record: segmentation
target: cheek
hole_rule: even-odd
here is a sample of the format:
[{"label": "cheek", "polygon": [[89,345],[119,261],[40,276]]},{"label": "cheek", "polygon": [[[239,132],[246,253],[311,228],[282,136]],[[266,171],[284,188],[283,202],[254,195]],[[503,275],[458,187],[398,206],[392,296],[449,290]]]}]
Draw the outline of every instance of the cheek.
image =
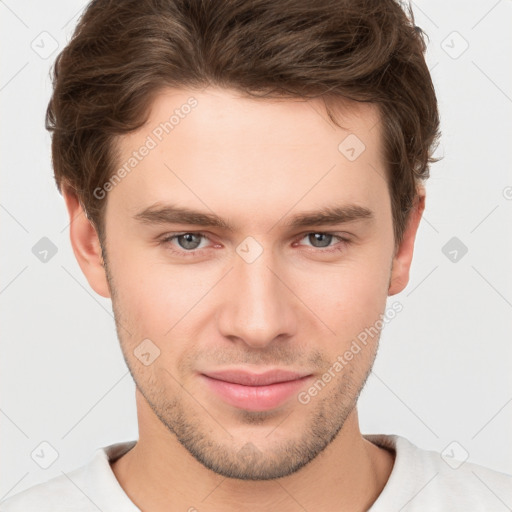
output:
[{"label": "cheek", "polygon": [[353,330],[350,326],[359,327],[365,322],[372,321],[382,312],[386,302],[390,273],[391,259],[384,250],[375,243],[364,248],[354,249],[347,256],[345,260],[335,265],[316,266],[313,272],[302,272],[294,276],[297,291],[307,304],[314,304],[322,317],[328,318],[331,324],[339,327],[335,331],[344,331],[348,333]]},{"label": "cheek", "polygon": [[[354,264],[346,267],[336,274],[332,272],[317,276],[315,280],[315,290],[310,292],[304,302],[314,304],[311,308],[321,320],[316,331],[316,343],[321,342],[321,349],[330,364],[340,360],[345,372],[351,373],[353,382],[358,382],[365,377],[375,357],[380,334],[381,319],[386,307],[387,289],[387,272],[383,278],[382,266],[380,271]],[[318,329],[326,335],[318,336]]]},{"label": "cheek", "polygon": [[180,321],[201,299],[215,283],[218,278],[213,268],[190,265],[178,265],[159,260],[150,260],[149,251],[137,250],[127,244],[124,248],[118,245],[118,251],[109,258],[116,295],[115,299],[120,314],[130,327],[130,331],[138,338],[143,337],[163,339],[170,329],[179,322],[177,329],[184,328]]},{"label": "cheek", "polygon": [[326,334],[322,336],[324,347],[330,346],[338,353],[343,350],[349,345],[351,340],[355,339],[367,328],[373,325],[385,308],[386,295],[378,284],[368,276],[354,278],[349,274],[344,274],[337,279],[318,276],[315,280],[315,289],[303,294],[305,303],[311,306],[319,320],[314,320],[317,324],[319,330]]}]

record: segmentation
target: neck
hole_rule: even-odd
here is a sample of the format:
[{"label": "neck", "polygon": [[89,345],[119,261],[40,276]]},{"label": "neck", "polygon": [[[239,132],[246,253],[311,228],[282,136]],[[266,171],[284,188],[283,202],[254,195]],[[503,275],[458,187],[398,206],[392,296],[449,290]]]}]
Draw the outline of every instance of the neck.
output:
[{"label": "neck", "polygon": [[282,512],[302,510],[330,511],[335,510],[353,511],[366,510],[373,504],[386,484],[394,464],[394,454],[371,443],[363,438],[359,429],[357,409],[353,409],[339,434],[315,459],[295,473],[286,477],[264,481],[247,481],[227,478],[210,470],[197,461],[158,420],[145,401],[138,399],[139,426],[139,440],[132,450],[111,464],[114,474],[128,496],[141,510],[163,511],[170,512],[187,510],[194,511],[220,510],[224,512],[239,511],[242,502],[246,511],[257,512],[278,509]]}]

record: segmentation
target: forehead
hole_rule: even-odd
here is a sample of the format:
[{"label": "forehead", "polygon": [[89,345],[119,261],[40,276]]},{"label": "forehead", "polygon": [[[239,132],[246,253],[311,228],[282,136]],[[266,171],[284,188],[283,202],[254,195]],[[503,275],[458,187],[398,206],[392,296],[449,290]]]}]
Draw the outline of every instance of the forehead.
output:
[{"label": "forehead", "polygon": [[376,105],[348,102],[339,103],[333,112],[341,128],[331,123],[321,100],[248,98],[230,90],[209,88],[202,91],[168,89],[157,95],[151,107],[149,118],[143,127],[118,139],[119,157],[118,168],[125,168],[124,176],[109,193],[109,202],[132,213],[156,203],[172,202],[185,206],[215,211],[232,209],[233,215],[246,212],[248,222],[262,216],[266,211],[274,215],[289,210],[296,204],[308,209],[330,202],[340,201],[365,206],[381,202],[384,208],[383,192],[388,193],[381,147],[381,125]]}]

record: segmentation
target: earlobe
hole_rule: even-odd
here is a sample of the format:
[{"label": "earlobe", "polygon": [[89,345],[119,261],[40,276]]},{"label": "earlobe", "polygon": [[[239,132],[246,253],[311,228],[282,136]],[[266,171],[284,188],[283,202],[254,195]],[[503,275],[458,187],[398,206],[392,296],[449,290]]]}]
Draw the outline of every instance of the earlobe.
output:
[{"label": "earlobe", "polygon": [[400,245],[397,249],[393,260],[388,297],[401,292],[407,286],[409,279],[409,273],[413,255],[414,248],[414,244],[417,232],[425,206],[425,198],[426,196],[424,187],[419,187],[418,194],[415,199],[413,208],[410,213],[406,229],[404,233],[402,241]]},{"label": "earlobe", "polygon": [[74,254],[82,271],[87,279],[91,287],[100,295],[106,298],[110,298],[110,291],[103,260],[101,247],[98,235],[95,228],[92,223],[88,218],[81,204],[75,191],[70,186],[62,186],[62,192],[70,219],[70,239]]}]

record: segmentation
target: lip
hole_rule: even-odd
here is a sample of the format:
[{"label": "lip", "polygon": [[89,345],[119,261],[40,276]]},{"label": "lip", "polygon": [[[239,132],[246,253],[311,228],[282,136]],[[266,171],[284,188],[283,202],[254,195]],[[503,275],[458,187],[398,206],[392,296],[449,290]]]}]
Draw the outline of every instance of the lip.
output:
[{"label": "lip", "polygon": [[200,374],[200,378],[204,381],[208,388],[216,394],[225,402],[234,407],[252,411],[261,411],[273,409],[284,403],[302,387],[313,376],[310,374],[278,369],[269,370],[263,373],[254,373],[237,369],[214,371]]}]

